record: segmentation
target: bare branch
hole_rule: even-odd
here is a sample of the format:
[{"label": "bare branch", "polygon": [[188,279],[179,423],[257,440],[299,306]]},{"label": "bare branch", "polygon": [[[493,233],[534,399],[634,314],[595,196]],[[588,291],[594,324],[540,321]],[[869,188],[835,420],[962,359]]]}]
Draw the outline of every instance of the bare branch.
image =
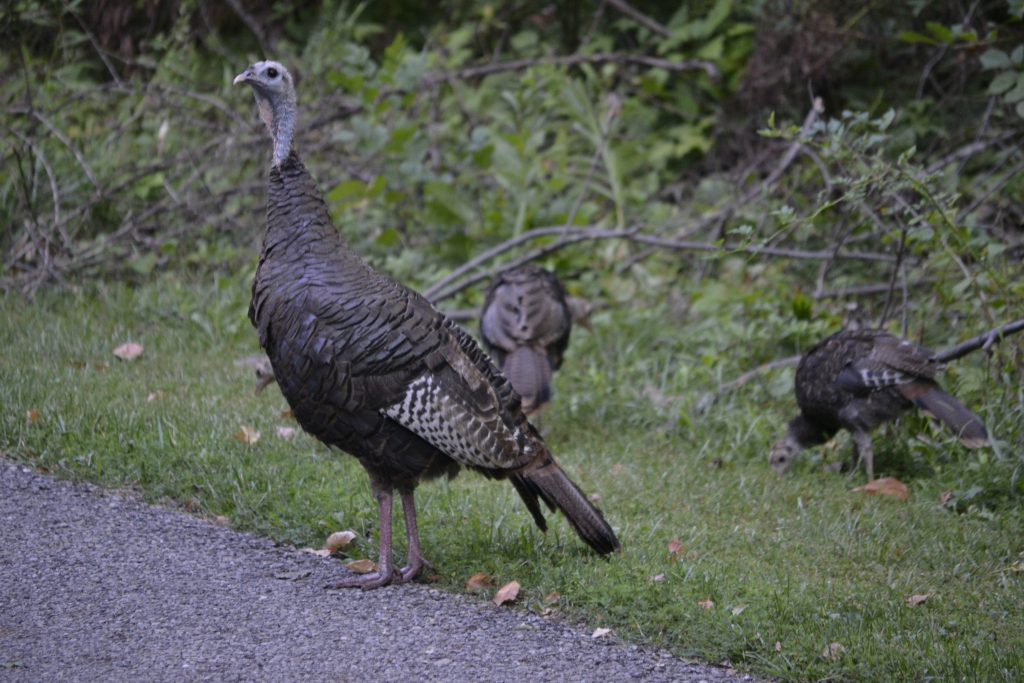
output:
[{"label": "bare branch", "polygon": [[954,347],[933,356],[932,360],[938,363],[945,363],[962,357],[978,349],[987,349],[1007,336],[1024,330],[1024,319],[1020,319],[994,329],[970,339]]},{"label": "bare branch", "polygon": [[535,59],[525,59],[477,65],[463,68],[452,72],[436,72],[427,74],[424,80],[432,86],[454,77],[463,80],[477,78],[512,71],[519,71],[542,65],[575,66],[582,64],[602,64],[609,63],[638,65],[678,72],[697,70],[703,70],[711,79],[719,79],[720,73],[715,63],[704,60],[691,60],[675,61],[643,55],[632,55],[612,53],[597,53],[589,55],[580,54],[544,57]]},{"label": "bare branch", "polygon": [[767,371],[791,367],[795,367],[799,362],[802,356],[800,354],[770,361],[740,375],[734,379],[719,386],[716,391],[706,393],[699,399],[694,408],[694,412],[698,414],[704,413],[710,405],[723,395],[748,383]]},{"label": "bare branch", "polygon": [[605,0],[607,4],[613,7],[621,13],[627,16],[654,33],[666,38],[671,36],[671,32],[662,24],[642,13],[622,0]]}]

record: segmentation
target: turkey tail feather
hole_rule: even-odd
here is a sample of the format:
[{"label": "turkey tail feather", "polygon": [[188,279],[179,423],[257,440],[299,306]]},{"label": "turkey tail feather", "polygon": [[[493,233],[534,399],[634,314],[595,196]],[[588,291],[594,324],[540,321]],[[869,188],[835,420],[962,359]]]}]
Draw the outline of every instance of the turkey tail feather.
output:
[{"label": "turkey tail feather", "polygon": [[524,410],[531,412],[549,402],[551,397],[551,387],[552,371],[550,362],[544,352],[529,346],[520,346],[506,356],[502,370],[518,394],[522,397]]},{"label": "turkey tail feather", "polygon": [[525,469],[511,476],[513,483],[540,529],[546,530],[546,524],[538,503],[538,498],[546,503],[549,508],[561,510],[579,537],[600,554],[608,554],[618,549],[620,544],[612,529],[599,510],[590,503],[582,492],[546,453],[539,467],[532,464]]},{"label": "turkey tail feather", "polygon": [[934,381],[920,380],[900,386],[901,392],[919,408],[929,413],[949,427],[967,448],[980,448],[989,445],[989,438],[985,426],[977,416],[952,396],[943,391]]}]

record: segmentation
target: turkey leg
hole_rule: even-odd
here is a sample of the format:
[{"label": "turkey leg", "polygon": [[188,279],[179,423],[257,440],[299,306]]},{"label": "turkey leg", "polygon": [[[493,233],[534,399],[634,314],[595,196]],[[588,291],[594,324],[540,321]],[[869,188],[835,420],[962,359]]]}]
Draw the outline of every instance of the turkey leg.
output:
[{"label": "turkey leg", "polygon": [[[873,449],[871,437],[867,432],[859,431],[855,431],[853,435],[856,456],[858,462],[863,461],[869,482],[874,479],[873,472]],[[857,472],[857,461],[852,471]]]},{"label": "turkey leg", "polygon": [[400,570],[401,582],[411,581],[420,575],[424,567],[430,565],[422,556],[415,510],[414,495],[412,491],[404,491],[400,493],[406,526],[408,553],[408,565]]},{"label": "turkey leg", "polygon": [[402,581],[401,575],[396,573],[392,566],[392,493],[386,490],[376,492],[376,497],[379,504],[379,517],[380,551],[377,571],[362,575],[353,576],[327,586],[332,589],[352,587],[361,587],[364,591],[391,584],[396,581]]}]

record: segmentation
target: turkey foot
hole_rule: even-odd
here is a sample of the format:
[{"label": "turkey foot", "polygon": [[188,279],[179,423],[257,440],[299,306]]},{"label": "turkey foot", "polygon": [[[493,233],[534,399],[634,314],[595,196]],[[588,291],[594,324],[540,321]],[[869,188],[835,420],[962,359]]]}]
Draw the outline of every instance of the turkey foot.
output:
[{"label": "turkey foot", "polygon": [[392,565],[391,555],[392,537],[392,494],[388,491],[379,491],[376,495],[379,506],[380,548],[379,562],[377,571],[366,574],[349,577],[324,587],[328,589],[353,588],[357,587],[367,591],[394,583],[401,583],[408,579],[403,579],[403,572],[395,570]]}]

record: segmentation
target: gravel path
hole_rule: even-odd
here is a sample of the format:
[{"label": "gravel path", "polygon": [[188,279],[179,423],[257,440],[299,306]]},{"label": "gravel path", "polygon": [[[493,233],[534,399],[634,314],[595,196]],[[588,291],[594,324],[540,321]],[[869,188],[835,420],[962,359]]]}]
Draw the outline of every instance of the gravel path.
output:
[{"label": "gravel path", "polygon": [[53,479],[0,458],[0,681],[296,681],[300,680],[597,681],[752,681],[722,668],[685,662],[662,653],[590,637],[589,633],[479,599],[443,593],[418,584],[369,592],[324,590],[322,586],[337,575],[339,565],[172,510],[145,505],[131,497]]}]

